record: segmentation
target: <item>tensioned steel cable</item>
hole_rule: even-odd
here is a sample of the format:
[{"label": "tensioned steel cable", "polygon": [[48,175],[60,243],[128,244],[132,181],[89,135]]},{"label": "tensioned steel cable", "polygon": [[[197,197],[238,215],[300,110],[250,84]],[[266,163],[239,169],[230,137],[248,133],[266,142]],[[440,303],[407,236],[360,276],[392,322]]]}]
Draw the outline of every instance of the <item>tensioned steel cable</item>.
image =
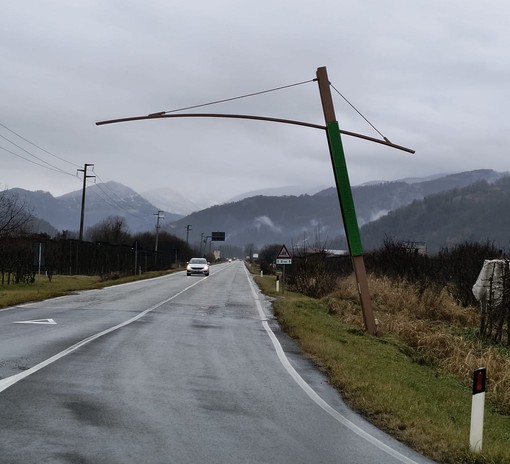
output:
[{"label": "tensioned steel cable", "polygon": [[1,126],[10,132],[23,140],[28,143],[42,151],[56,158],[69,164],[79,168],[80,166],[63,158],[52,153],[37,145],[21,135],[9,128],[7,126],[0,122],[0,126]]},{"label": "tensioned steel cable", "polygon": [[134,214],[130,211],[126,209],[120,204],[113,199],[113,198],[108,195],[106,191],[102,190],[101,185],[96,183],[97,189],[91,189],[90,191],[99,198],[106,203],[111,207],[118,209],[122,209],[125,213],[135,218],[139,219],[143,216]]},{"label": "tensioned steel cable", "polygon": [[330,82],[330,86],[354,109],[374,130],[387,142],[392,143],[369,121],[347,98],[341,93],[341,92],[337,90],[335,86]]},{"label": "tensioned steel cable", "polygon": [[[64,173],[68,174],[70,174],[65,171],[37,156],[25,149],[8,138],[1,134],[0,133],[0,137],[10,143],[30,156],[31,156],[36,159],[48,166],[53,170]],[[21,157],[25,160],[27,158]],[[40,163],[35,163],[38,164]]]},{"label": "tensioned steel cable", "polygon": [[[120,118],[95,122],[97,126],[116,123],[151,119],[166,118],[206,117],[259,120],[291,124],[322,129],[326,129],[326,126],[286,119],[266,117],[250,115],[211,113],[200,113],[192,114],[188,113],[176,114],[171,114],[183,111],[235,100],[297,86],[316,81],[318,80],[315,78],[309,80],[252,93],[239,96],[176,109],[151,113],[145,116],[140,116]],[[329,82],[329,85],[359,114],[382,138],[382,140],[348,131],[341,130],[340,133],[378,143],[385,145],[414,154],[415,150],[394,144],[377,129],[356,107]]]},{"label": "tensioned steel cable", "polygon": [[53,167],[54,166],[42,164],[27,158],[8,149],[0,145],[0,149],[5,151],[13,155],[26,161],[46,169],[56,172],[68,175],[72,177],[75,177],[75,175],[67,172],[61,169]]},{"label": "tensioned steel cable", "polygon": [[232,101],[245,98],[259,95],[289,88],[301,85],[315,81],[315,79],[308,80],[274,88],[242,95],[201,104],[185,107],[180,108],[167,111],[163,111],[158,113],[154,113],[151,115],[157,115],[171,113],[208,106],[221,103]]},{"label": "tensioned steel cable", "polygon": [[[126,207],[124,205],[125,200],[109,187],[105,181],[98,175],[96,171],[93,171],[95,175],[102,183],[94,183],[97,187],[106,198],[108,198],[110,202],[113,202],[113,206],[115,206],[121,209],[128,214],[133,217],[137,218],[141,218],[146,216],[146,214],[141,215],[139,214],[135,214],[130,210]],[[120,200],[117,200],[110,195],[108,193],[106,190],[103,190],[103,186],[105,188],[118,198]]]}]

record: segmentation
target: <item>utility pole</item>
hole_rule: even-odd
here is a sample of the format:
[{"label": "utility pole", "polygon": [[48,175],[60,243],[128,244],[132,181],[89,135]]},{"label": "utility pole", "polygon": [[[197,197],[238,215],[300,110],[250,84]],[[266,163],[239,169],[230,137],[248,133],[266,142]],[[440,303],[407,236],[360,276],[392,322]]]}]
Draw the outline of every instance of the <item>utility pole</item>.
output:
[{"label": "utility pole", "polygon": [[185,227],[186,231],[186,242],[188,246],[189,232],[191,229],[192,231],[191,226],[191,225],[188,225]]},{"label": "utility pole", "polygon": [[81,212],[80,226],[79,237],[79,241],[83,241],[84,214],[85,206],[85,200],[86,182],[87,178],[95,178],[95,176],[90,175],[87,175],[87,171],[88,167],[94,167],[94,164],[89,164],[85,163],[83,169],[79,169],[76,171],[81,172],[83,172],[83,187],[82,191]]},{"label": "utility pole", "polygon": [[158,250],[158,242],[160,223],[160,219],[164,219],[164,217],[160,214],[164,212],[160,210],[158,210],[158,212],[153,214],[157,217],[156,222],[156,232],[155,249],[156,253]]},{"label": "utility pole", "polygon": [[202,245],[203,247],[205,233],[202,232],[201,234],[200,245],[200,256],[202,256]]},{"label": "utility pole", "polygon": [[207,238],[211,239],[209,241],[209,257],[211,256],[211,252],[212,240],[212,236],[207,236],[206,239],[206,245],[207,243]]},{"label": "utility pole", "polygon": [[373,312],[364,262],[360,235],[345,158],[339,127],[336,118],[326,66],[317,69],[316,73],[326,126],[329,149],[332,163],[346,237],[355,273],[365,326],[368,333],[372,335],[377,335],[377,328]]}]

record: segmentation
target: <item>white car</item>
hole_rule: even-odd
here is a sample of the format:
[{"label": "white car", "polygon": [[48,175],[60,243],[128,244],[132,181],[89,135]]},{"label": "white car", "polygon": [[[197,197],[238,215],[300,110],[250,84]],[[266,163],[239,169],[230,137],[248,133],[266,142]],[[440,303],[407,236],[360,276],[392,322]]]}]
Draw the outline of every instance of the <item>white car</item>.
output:
[{"label": "white car", "polygon": [[186,272],[187,276],[194,274],[201,274],[205,276],[209,276],[209,264],[205,258],[192,258],[187,264]]}]

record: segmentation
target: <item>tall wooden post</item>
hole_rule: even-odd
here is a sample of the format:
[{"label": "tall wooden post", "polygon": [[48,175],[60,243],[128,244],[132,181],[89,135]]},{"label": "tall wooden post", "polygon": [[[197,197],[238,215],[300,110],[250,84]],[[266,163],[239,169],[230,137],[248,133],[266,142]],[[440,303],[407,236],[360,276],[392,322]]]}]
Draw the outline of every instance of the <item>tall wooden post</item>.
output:
[{"label": "tall wooden post", "polygon": [[376,335],[377,329],[373,312],[364,262],[360,236],[352,194],[339,127],[335,114],[326,67],[317,68],[317,77],[326,125],[328,142],[342,216],[346,236],[356,278],[365,327],[369,334]]},{"label": "tall wooden post", "polygon": [[78,169],[77,172],[83,172],[83,186],[82,190],[81,211],[80,220],[79,239],[80,243],[83,239],[84,220],[85,202],[85,198],[86,184],[87,178],[96,177],[87,175],[87,171],[88,167],[93,167],[95,164],[84,163],[84,169]]}]

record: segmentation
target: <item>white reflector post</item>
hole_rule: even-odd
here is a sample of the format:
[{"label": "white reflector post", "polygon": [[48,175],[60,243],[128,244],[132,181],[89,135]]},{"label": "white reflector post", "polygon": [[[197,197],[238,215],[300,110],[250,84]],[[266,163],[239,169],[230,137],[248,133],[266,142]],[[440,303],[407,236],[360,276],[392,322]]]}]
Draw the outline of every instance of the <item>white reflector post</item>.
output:
[{"label": "white reflector post", "polygon": [[470,435],[470,449],[475,452],[480,452],[482,448],[484,413],[485,396],[486,386],[486,368],[479,368],[474,371],[473,380],[472,401]]}]

